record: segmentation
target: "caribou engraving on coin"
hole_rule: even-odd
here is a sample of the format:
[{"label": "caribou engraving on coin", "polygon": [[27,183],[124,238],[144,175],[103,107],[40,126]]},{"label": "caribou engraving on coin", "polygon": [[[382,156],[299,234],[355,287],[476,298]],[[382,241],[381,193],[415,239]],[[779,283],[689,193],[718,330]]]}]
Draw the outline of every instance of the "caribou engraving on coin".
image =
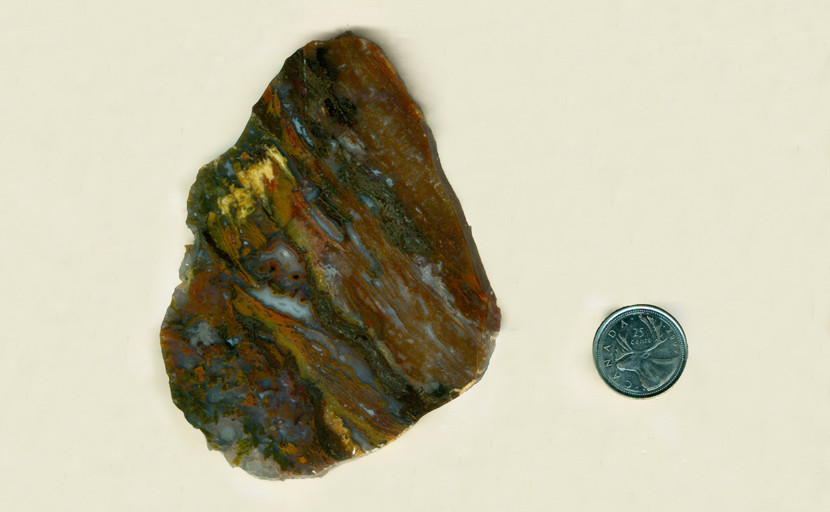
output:
[{"label": "caribou engraving on coin", "polygon": [[594,344],[594,357],[597,369],[604,381],[614,390],[624,395],[635,398],[651,397],[663,392],[676,382],[685,367],[688,350],[685,335],[678,322],[665,311],[654,306],[636,305],[623,308],[611,314],[602,324],[595,335]]}]

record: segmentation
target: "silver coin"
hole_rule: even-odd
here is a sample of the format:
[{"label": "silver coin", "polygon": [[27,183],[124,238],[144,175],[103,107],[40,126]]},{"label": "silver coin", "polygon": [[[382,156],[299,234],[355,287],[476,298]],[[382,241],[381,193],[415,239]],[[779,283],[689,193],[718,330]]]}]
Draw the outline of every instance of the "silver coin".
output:
[{"label": "silver coin", "polygon": [[600,375],[611,388],[627,397],[638,398],[652,397],[664,392],[678,380],[685,366],[688,356],[688,349],[685,335],[679,323],[666,311],[651,305],[633,305],[616,310],[601,324],[595,335],[593,349],[595,364]]}]

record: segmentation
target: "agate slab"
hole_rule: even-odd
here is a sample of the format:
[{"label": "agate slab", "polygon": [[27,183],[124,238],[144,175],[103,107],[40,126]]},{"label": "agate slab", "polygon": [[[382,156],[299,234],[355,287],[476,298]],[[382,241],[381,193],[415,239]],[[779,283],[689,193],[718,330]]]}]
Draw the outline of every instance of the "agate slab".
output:
[{"label": "agate slab", "polygon": [[501,317],[461,208],[443,174],[429,129],[392,65],[376,45],[348,33],[330,41],[314,41],[293,54],[253,108],[253,113],[236,145],[201,169],[189,194],[187,223],[195,237],[180,268],[181,280],[162,324],[161,344],[174,402],[192,425],[203,432],[211,448],[222,451],[228,461],[261,478],[279,479],[319,475],[338,463],[369,452],[393,440],[425,414],[456,397],[482,377],[493,349]]}]

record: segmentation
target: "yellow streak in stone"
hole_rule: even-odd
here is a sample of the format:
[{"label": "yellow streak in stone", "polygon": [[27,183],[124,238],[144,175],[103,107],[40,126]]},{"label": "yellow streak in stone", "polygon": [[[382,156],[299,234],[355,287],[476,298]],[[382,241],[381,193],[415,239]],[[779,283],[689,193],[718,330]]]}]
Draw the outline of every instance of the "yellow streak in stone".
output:
[{"label": "yellow streak in stone", "polygon": [[293,178],[288,168],[286,159],[273,146],[266,149],[269,158],[253,164],[243,170],[238,162],[233,165],[242,188],[231,187],[230,192],[217,200],[219,211],[229,219],[231,215],[231,207],[235,207],[235,219],[238,222],[243,220],[256,209],[252,193],[254,193],[265,200],[265,182],[275,180],[273,163],[277,164],[285,177]]},{"label": "yellow streak in stone", "polygon": [[323,416],[324,421],[327,427],[339,437],[346,451],[350,451],[354,454],[358,453],[362,453],[362,451],[352,440],[351,433],[347,427],[345,426],[343,421],[331,407],[325,406]]},{"label": "yellow streak in stone", "polygon": [[231,213],[231,206],[235,207],[235,216],[237,221],[244,220],[248,215],[254,211],[256,207],[253,198],[248,190],[244,188],[237,188],[232,185],[229,193],[224,196],[220,197],[217,201],[220,212],[230,219]]},{"label": "yellow streak in stone", "polygon": [[239,180],[246,189],[255,191],[260,196],[264,196],[265,188],[265,180],[272,181],[274,178],[273,167],[271,161],[266,159],[266,160],[253,164],[243,171],[237,173]]},{"label": "yellow streak in stone", "polygon": [[[268,147],[266,150],[267,153],[278,165],[283,174],[289,177],[292,176],[289,169],[288,170],[287,161],[282,155],[279,151],[272,147]],[[273,179],[273,175],[271,175],[271,179]]]}]

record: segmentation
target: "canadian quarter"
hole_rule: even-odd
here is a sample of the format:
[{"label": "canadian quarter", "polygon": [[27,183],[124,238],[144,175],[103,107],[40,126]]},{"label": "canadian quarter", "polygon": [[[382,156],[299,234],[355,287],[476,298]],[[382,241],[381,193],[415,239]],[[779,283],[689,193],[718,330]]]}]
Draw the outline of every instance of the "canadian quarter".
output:
[{"label": "canadian quarter", "polygon": [[594,337],[593,351],[595,364],[602,379],[617,392],[630,398],[647,398],[663,393],[677,381],[685,367],[688,356],[688,346],[682,327],[668,312],[652,305],[631,305],[615,311],[601,324]]}]

